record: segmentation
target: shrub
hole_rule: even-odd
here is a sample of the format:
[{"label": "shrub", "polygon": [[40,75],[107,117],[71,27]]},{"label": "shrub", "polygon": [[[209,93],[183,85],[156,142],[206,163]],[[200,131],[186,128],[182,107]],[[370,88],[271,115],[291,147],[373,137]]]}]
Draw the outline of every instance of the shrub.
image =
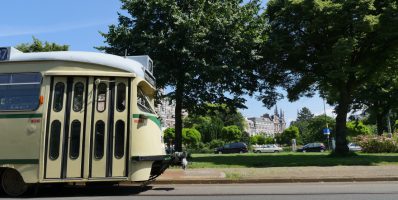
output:
[{"label": "shrub", "polygon": [[225,143],[223,140],[219,140],[215,139],[216,140],[212,140],[209,144],[209,148],[212,149],[223,146]]},{"label": "shrub", "polygon": [[398,152],[398,145],[396,140],[395,139],[384,136],[370,135],[361,135],[356,138],[357,143],[362,147],[362,151],[366,153],[385,153]]}]

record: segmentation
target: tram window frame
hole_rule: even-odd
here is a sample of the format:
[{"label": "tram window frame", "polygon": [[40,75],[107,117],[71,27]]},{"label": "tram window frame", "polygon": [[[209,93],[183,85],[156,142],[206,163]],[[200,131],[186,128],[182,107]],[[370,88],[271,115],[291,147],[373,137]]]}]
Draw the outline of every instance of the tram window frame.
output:
[{"label": "tram window frame", "polygon": [[[26,111],[33,111],[37,110],[40,106],[40,96],[41,92],[42,76],[40,72],[25,72],[21,73],[0,73],[0,112],[4,112],[17,111],[21,112]],[[8,91],[3,93],[2,90]]]},{"label": "tram window frame", "polygon": [[[77,82],[76,84],[75,82],[73,93],[73,111],[75,112],[79,112],[83,109],[84,105],[84,91],[85,87],[83,83],[81,82]],[[78,88],[78,86],[81,86],[81,88]]]},{"label": "tram window frame", "polygon": [[116,103],[116,108],[118,112],[123,112],[126,108],[126,84],[121,82],[117,84],[117,88]]},{"label": "tram window frame", "polygon": [[124,148],[125,150],[125,122],[122,120],[118,120],[115,124],[115,135],[114,152],[114,156],[118,159],[120,159],[124,157],[125,152]]},{"label": "tram window frame", "polygon": [[59,158],[61,141],[61,134],[62,124],[59,120],[56,120],[52,121],[50,128],[49,154],[49,158],[52,160],[56,160]]},{"label": "tram window frame", "polygon": [[[54,112],[58,112],[62,111],[64,102],[65,89],[65,85],[66,86],[64,82],[57,82],[54,87],[54,95],[53,100],[54,98],[53,108]],[[61,85],[59,88],[58,85]],[[60,91],[57,90],[59,89]]]},{"label": "tram window frame", "polygon": [[[97,96],[96,101],[97,99],[97,105],[96,107],[97,111],[101,113],[105,111],[106,110],[107,94],[108,89],[108,85],[104,83],[100,83],[99,85],[98,83],[97,92]],[[99,87],[103,85],[105,85],[104,91],[102,91],[100,90],[104,88]],[[103,108],[102,106],[100,111],[100,105],[103,105]],[[102,99],[100,99],[100,97],[105,97]],[[105,96],[100,96],[100,94],[103,95]],[[100,93],[100,92],[104,92],[105,93]]]},{"label": "tram window frame", "polygon": [[[105,122],[101,120],[98,120],[95,124],[95,129],[94,148],[94,155],[95,159],[99,160],[103,158],[105,151]],[[98,132],[101,131],[102,133]]]},{"label": "tram window frame", "polygon": [[82,128],[81,123],[79,120],[73,120],[71,124],[71,129],[70,144],[69,153],[70,159],[74,160],[80,157],[80,142],[81,132]]},{"label": "tram window frame", "polygon": [[151,105],[147,95],[143,92],[142,88],[138,87],[137,92],[137,105],[138,107],[141,111],[153,114],[155,114],[155,112]]}]

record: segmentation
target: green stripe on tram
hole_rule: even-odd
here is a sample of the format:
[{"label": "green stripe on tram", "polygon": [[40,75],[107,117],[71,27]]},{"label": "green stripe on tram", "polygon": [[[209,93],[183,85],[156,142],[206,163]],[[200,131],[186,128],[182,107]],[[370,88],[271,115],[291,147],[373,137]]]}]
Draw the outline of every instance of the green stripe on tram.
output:
[{"label": "green stripe on tram", "polygon": [[19,118],[41,118],[43,115],[40,113],[37,113],[33,114],[0,114],[0,119],[7,119],[14,118],[12,119]]},{"label": "green stripe on tram", "polygon": [[39,159],[0,159],[0,164],[39,164]]},{"label": "green stripe on tram", "polygon": [[146,114],[133,114],[133,119],[139,119],[140,115],[143,115],[152,121],[160,128],[161,128],[161,123],[157,116]]}]

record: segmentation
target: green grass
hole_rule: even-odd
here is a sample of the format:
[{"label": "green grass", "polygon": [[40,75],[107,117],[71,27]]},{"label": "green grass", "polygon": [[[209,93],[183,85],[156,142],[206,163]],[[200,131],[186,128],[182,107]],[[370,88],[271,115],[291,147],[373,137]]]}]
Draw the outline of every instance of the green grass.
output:
[{"label": "green grass", "polygon": [[190,163],[190,168],[245,168],[250,167],[254,168],[275,167],[313,166],[353,166],[357,165],[366,166],[389,165],[398,165],[398,153],[374,154],[370,154],[358,153],[360,154],[346,157],[334,157],[329,155],[329,153],[290,153],[286,152],[284,153],[280,153],[256,154],[252,153],[242,154],[224,154],[220,155],[216,154],[193,154],[191,159],[189,159]]}]

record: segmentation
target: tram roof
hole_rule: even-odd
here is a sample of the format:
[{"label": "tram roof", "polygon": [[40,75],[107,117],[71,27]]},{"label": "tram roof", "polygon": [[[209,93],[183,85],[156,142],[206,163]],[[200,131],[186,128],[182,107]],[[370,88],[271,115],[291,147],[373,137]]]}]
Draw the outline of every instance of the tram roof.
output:
[{"label": "tram roof", "polygon": [[126,58],[119,56],[103,53],[90,52],[72,51],[65,51],[43,52],[23,53],[13,48],[9,57],[8,62],[27,61],[68,61],[86,63],[102,65],[110,67],[128,72],[134,73],[138,76],[144,77],[145,72],[144,66],[139,61],[133,60],[135,58]]}]

